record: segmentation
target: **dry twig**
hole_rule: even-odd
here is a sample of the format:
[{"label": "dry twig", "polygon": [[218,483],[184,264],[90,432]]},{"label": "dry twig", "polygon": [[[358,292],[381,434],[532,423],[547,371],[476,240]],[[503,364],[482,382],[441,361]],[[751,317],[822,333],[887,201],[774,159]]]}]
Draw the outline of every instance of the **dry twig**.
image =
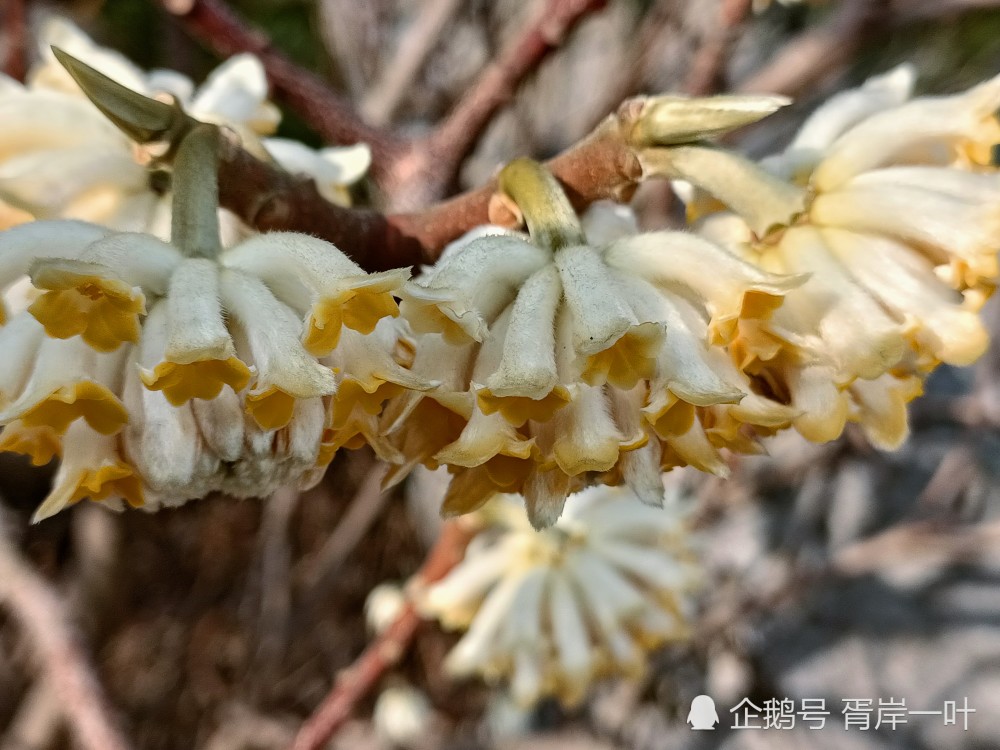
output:
[{"label": "dry twig", "polygon": [[[302,725],[290,750],[316,750],[324,745],[350,716],[358,702],[371,690],[386,671],[400,660],[418,628],[420,618],[412,604],[407,603],[389,627],[371,643],[351,666],[340,674],[333,688],[310,718]],[[440,537],[414,578],[415,585],[432,583],[442,578],[461,561],[466,547],[474,534],[468,526],[458,521],[452,521],[443,526]]]},{"label": "dry twig", "polygon": [[462,6],[461,0],[432,0],[423,4],[417,18],[407,29],[400,41],[393,57],[385,64],[383,74],[370,89],[362,102],[362,111],[371,122],[381,125],[390,122],[429,56],[440,40],[444,29]]},{"label": "dry twig", "polygon": [[89,662],[76,630],[71,623],[62,599],[17,553],[6,532],[4,519],[0,518],[0,598],[20,622],[32,641],[39,661],[42,675],[57,696],[68,723],[79,745],[87,750],[127,750],[130,746],[113,718],[100,684]]},{"label": "dry twig", "polygon": [[884,27],[888,17],[885,0],[843,0],[830,22],[808,29],[783,47],[772,59],[770,63],[741,84],[738,90],[749,93],[764,92],[796,96],[822,80],[841,71],[855,56],[857,52],[870,38],[873,32]]},{"label": "dry twig", "polygon": [[703,96],[718,92],[722,87],[722,73],[732,47],[738,38],[740,28],[752,10],[752,0],[722,0],[717,24],[712,33],[706,37],[692,60],[690,70],[682,90],[691,95]]},{"label": "dry twig", "polygon": [[590,13],[603,7],[607,0],[548,0],[541,12],[480,74],[475,82],[425,141],[415,143],[411,158],[401,160],[396,167],[396,183],[393,187],[393,198],[396,206],[411,208],[423,205],[444,195],[466,157],[472,150],[496,113],[513,98],[520,84],[552,52],[559,47],[577,24]]}]

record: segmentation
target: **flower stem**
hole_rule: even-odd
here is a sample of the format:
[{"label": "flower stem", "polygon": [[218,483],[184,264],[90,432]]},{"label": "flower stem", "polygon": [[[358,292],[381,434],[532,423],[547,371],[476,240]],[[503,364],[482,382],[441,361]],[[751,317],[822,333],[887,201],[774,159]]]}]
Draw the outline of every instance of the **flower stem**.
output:
[{"label": "flower stem", "polygon": [[219,132],[216,126],[205,124],[198,124],[185,136],[178,147],[174,161],[171,242],[189,257],[215,258],[221,249],[218,217],[219,193],[217,176],[219,156]]},{"label": "flower stem", "polygon": [[563,189],[553,175],[541,164],[531,159],[519,158],[506,165],[500,173],[498,179],[499,191],[513,201],[523,216],[532,239],[541,246],[554,250],[568,246],[584,244],[585,240],[579,220]]}]

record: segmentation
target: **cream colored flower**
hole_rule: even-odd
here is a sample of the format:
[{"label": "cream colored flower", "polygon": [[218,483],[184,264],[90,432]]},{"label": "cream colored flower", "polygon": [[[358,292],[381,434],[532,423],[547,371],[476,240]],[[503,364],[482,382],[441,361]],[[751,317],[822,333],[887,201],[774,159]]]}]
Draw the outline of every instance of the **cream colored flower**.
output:
[{"label": "cream colored flower", "polygon": [[567,494],[595,477],[629,484],[649,503],[661,502],[660,468],[685,463],[722,474],[728,471],[718,449],[746,445],[737,428],[714,429],[718,419],[705,409],[726,405],[725,413],[738,422],[777,428],[788,424],[793,415],[781,405],[766,402],[750,392],[748,381],[716,345],[733,339],[741,320],[767,319],[785,294],[804,279],[765,272],[704,239],[677,231],[625,236],[600,246],[580,240],[557,247],[510,233],[479,233],[449,249],[436,265],[402,289],[401,312],[418,335],[413,374],[441,383],[432,393],[406,393],[386,408],[385,428],[409,461],[389,477],[395,480],[414,464],[448,465],[455,475],[443,509],[448,514],[468,512],[485,502],[495,491],[524,493],[530,519],[539,527],[553,523]]},{"label": "cream colored flower", "polygon": [[518,497],[499,496],[478,513],[483,529],[470,546],[464,561],[442,580],[418,595],[419,606],[447,627],[469,630],[448,656],[445,665],[454,676],[481,675],[491,681],[504,680],[520,705],[531,705],[552,694],[570,706],[580,702],[596,679],[612,675],[639,676],[644,671],[647,651],[662,644],[687,637],[692,594],[700,581],[684,509],[677,498],[664,509],[649,508],[624,489],[595,487],[570,497],[564,514],[553,527],[537,533],[525,520]]},{"label": "cream colored flower", "polygon": [[[760,162],[765,171],[805,188],[805,211],[766,233],[756,232],[742,196],[728,196],[713,183],[714,200],[694,192],[688,208],[702,235],[722,244],[746,260],[772,272],[809,274],[808,281],[786,297],[784,303],[765,323],[747,322],[729,346],[735,362],[756,382],[758,391],[795,408],[797,429],[810,440],[823,441],[838,437],[848,420],[860,421],[876,445],[896,448],[907,435],[905,403],[920,393],[923,377],[938,364],[969,365],[985,351],[988,337],[977,312],[997,282],[1000,239],[1000,174],[979,166],[1000,134],[994,113],[1000,105],[1000,77],[955,96],[908,100],[913,72],[903,67],[834,98],[808,119],[787,151]],[[719,199],[744,217],[720,210]]]},{"label": "cream colored flower", "polygon": [[[284,233],[256,236],[210,259],[145,234],[115,232],[82,222],[34,222],[0,233],[0,287],[9,287],[27,271],[35,287],[27,296],[10,293],[12,318],[0,330],[0,346],[6,354],[0,369],[0,448],[28,454],[38,464],[63,455],[57,486],[36,515],[44,517],[81,498],[124,497],[130,504],[157,507],[220,491],[239,496],[263,496],[282,484],[317,478],[337,448],[358,433],[341,436],[353,423],[339,420],[338,405],[349,397],[337,393],[338,383],[374,394],[381,385],[428,388],[394,360],[395,329],[377,330],[380,319],[397,313],[391,292],[409,276],[405,270],[368,275],[331,245],[307,236]],[[364,405],[373,424],[384,397],[371,395]]]}]

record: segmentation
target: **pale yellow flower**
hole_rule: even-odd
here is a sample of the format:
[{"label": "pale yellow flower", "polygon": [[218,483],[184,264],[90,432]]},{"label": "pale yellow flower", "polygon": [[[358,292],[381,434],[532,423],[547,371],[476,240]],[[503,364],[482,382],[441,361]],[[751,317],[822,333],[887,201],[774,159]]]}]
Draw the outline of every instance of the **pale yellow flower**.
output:
[{"label": "pale yellow flower", "polygon": [[[903,67],[834,98],[809,118],[787,151],[760,162],[765,172],[805,188],[803,210],[764,234],[746,209],[746,195],[727,196],[716,180],[710,187],[715,197],[690,192],[689,213],[701,233],[753,263],[774,273],[809,274],[806,283],[785,297],[783,305],[765,322],[747,321],[728,346],[735,362],[758,384],[757,390],[796,409],[796,428],[812,441],[835,439],[849,420],[860,421],[876,445],[896,448],[907,435],[905,403],[920,393],[922,378],[938,364],[968,365],[985,351],[988,337],[977,312],[997,282],[1000,239],[1000,175],[980,164],[1000,135],[994,112],[1000,107],[1000,79],[992,80],[959,95],[908,100],[913,72]],[[762,172],[759,185],[775,179]],[[719,201],[730,204],[734,213],[723,211]]]},{"label": "pale yellow flower", "polygon": [[526,707],[551,694],[570,706],[580,702],[596,680],[610,675],[640,676],[645,668],[647,651],[664,643],[687,638],[692,596],[701,578],[694,559],[694,544],[679,497],[662,509],[652,509],[622,488],[595,487],[570,497],[564,514],[553,527],[537,532],[526,522],[517,497],[499,496],[474,517],[484,527],[470,546],[463,562],[441,581],[416,594],[419,607],[448,627],[468,630],[446,659],[446,668],[456,676],[480,675],[489,680],[507,682],[516,701]]},{"label": "pale yellow flower", "polygon": [[732,340],[742,319],[767,319],[785,294],[804,279],[769,273],[694,235],[674,231],[624,236],[609,223],[603,230],[591,220],[596,235],[620,237],[603,245],[579,243],[553,249],[514,233],[478,233],[448,249],[436,265],[402,289],[401,311],[419,337],[413,373],[441,384],[426,396],[411,392],[390,403],[384,426],[408,461],[389,476],[393,481],[416,463],[450,466],[455,475],[443,509],[448,514],[472,511],[496,492],[523,492],[531,521],[543,527],[558,517],[565,495],[595,477],[630,484],[648,503],[660,502],[660,467],[687,464],[723,475],[728,469],[718,449],[748,444],[730,424],[714,429],[719,420],[704,409],[724,404],[734,406],[726,414],[736,421],[776,428],[789,424],[790,410],[752,395],[746,378],[715,345]]},{"label": "pale yellow flower", "polygon": [[[116,232],[81,222],[34,222],[0,233],[0,288],[12,287],[26,270],[36,286],[27,295],[8,290],[11,318],[0,330],[0,345],[5,353],[0,369],[0,448],[28,454],[38,464],[62,454],[63,462],[55,489],[36,515],[40,519],[85,496],[100,500],[117,497],[153,508],[220,491],[239,496],[263,496],[282,484],[316,480],[336,449],[360,434],[377,442],[376,418],[387,393],[375,396],[380,387],[429,387],[393,359],[397,330],[378,323],[397,312],[391,292],[408,277],[407,270],[368,275],[331,245],[307,236],[284,233],[256,236],[212,258],[198,257],[150,235]],[[351,401],[361,401],[368,421],[341,417]],[[321,306],[325,310],[320,347],[315,338]],[[338,381],[348,392],[337,394]]]}]

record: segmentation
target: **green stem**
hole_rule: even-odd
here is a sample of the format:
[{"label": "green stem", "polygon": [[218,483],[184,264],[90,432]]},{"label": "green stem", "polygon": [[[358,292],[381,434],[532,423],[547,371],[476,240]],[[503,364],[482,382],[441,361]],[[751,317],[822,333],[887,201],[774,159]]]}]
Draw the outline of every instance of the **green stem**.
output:
[{"label": "green stem", "polygon": [[172,215],[171,242],[189,257],[215,258],[221,249],[218,218],[219,194],[218,184],[219,136],[218,128],[214,125],[198,124],[185,136],[178,147],[174,161],[172,192]]},{"label": "green stem", "polygon": [[554,250],[568,246],[585,244],[585,238],[578,218],[564,191],[553,175],[542,164],[527,158],[519,158],[506,165],[498,176],[498,189],[511,199],[522,213],[530,235],[538,245]]}]

